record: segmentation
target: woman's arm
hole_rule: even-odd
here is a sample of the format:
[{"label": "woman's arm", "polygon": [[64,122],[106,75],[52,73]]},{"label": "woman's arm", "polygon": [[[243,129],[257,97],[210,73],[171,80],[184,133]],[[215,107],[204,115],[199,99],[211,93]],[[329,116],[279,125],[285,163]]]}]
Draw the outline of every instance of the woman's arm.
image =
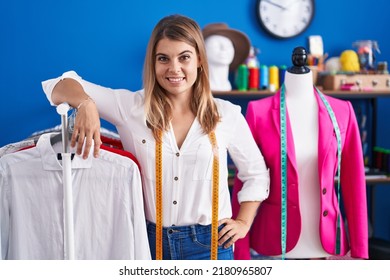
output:
[{"label": "woman's arm", "polygon": [[251,131],[246,120],[240,112],[237,112],[229,123],[232,131],[230,132],[232,136],[229,143],[228,150],[232,160],[237,170],[236,177],[244,184],[237,194],[237,199],[240,204],[245,201],[262,201],[268,198],[270,181],[269,172],[262,154],[254,139]]},{"label": "woman's arm", "polygon": [[269,187],[269,170],[268,170],[261,152],[256,144],[248,125],[244,117],[241,113],[240,107],[226,104],[226,108],[222,112],[229,112],[223,115],[225,124],[231,137],[228,141],[228,151],[234,164],[238,170],[238,178],[242,181],[243,186],[237,194],[237,201],[239,208],[234,219],[224,219],[219,222],[226,225],[220,230],[220,244],[224,244],[225,247],[228,247],[238,240],[244,238],[247,234],[255,218],[260,203],[268,197]]},{"label": "woman's arm", "polygon": [[66,102],[73,107],[77,109],[77,114],[75,122],[74,129],[71,140],[71,146],[75,147],[77,143],[77,154],[81,155],[84,141],[85,145],[83,153],[83,158],[87,158],[92,145],[92,140],[94,140],[94,156],[98,157],[101,143],[100,134],[100,118],[95,104],[85,91],[79,82],[70,78],[66,78],[59,81],[52,90],[51,97],[51,101],[55,104]]}]

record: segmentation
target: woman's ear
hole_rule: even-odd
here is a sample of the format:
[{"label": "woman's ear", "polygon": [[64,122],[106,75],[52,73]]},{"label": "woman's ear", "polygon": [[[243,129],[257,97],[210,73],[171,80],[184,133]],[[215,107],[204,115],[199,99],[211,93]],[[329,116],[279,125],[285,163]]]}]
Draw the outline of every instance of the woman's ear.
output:
[{"label": "woman's ear", "polygon": [[199,55],[198,56],[198,64],[197,62],[198,73],[200,73],[204,70],[203,69],[202,61]]}]

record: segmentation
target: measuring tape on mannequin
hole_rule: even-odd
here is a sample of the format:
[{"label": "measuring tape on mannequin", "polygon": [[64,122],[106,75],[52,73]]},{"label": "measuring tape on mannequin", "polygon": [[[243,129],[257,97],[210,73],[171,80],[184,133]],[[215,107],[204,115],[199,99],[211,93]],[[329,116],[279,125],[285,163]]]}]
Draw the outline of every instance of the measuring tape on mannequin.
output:
[{"label": "measuring tape on mannequin", "polygon": [[286,252],[287,228],[287,145],[286,122],[286,117],[285,94],[285,88],[283,84],[281,91],[280,98],[280,119],[281,141],[281,240],[282,258],[284,261]]},{"label": "measuring tape on mannequin", "polygon": [[[281,239],[282,259],[285,259],[287,234],[287,138],[286,115],[285,87],[283,83],[281,90],[280,97],[280,119],[281,141]],[[340,208],[340,185],[341,161],[341,135],[335,115],[330,105],[323,94],[316,88],[315,89],[319,95],[327,110],[335,132],[337,141],[337,155],[338,159],[337,168],[337,200]],[[336,236],[335,253],[336,255],[340,254],[341,231],[340,227],[340,209],[338,211],[336,226]]]},{"label": "measuring tape on mannequin", "polygon": [[[210,260],[216,260],[218,255],[218,213],[219,191],[219,160],[217,142],[214,130],[208,134],[212,146],[213,154],[213,164],[212,197],[212,208],[211,239],[211,253]],[[162,189],[162,132],[160,132],[159,137],[160,138],[156,143],[155,151],[156,155],[156,162],[155,166],[156,172],[156,260],[162,260],[163,252],[162,246],[163,240],[163,235],[162,231],[163,225]]]}]

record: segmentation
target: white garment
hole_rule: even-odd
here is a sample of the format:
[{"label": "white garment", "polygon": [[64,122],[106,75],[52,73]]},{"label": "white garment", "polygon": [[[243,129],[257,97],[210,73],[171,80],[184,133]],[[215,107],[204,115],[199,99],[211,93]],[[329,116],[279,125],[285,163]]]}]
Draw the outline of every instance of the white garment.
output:
[{"label": "white garment", "polygon": [[294,74],[287,71],[285,76],[286,100],[287,109],[292,131],[297,166],[299,185],[299,199],[301,219],[302,223],[300,236],[296,245],[290,252],[286,253],[286,258],[317,258],[329,256],[324,250],[321,244],[319,229],[321,212],[320,197],[320,187],[318,171],[318,133],[319,129],[318,118],[318,107],[317,100],[314,94],[312,72],[301,74]]},{"label": "white garment", "polygon": [[[71,163],[74,210],[75,252],[76,259],[150,259],[150,251],[147,236],[143,205],[140,172],[135,162],[129,158],[114,153],[101,150],[99,159],[92,156],[85,160],[76,154]],[[0,233],[1,240],[0,247],[1,259],[64,259],[63,197],[62,168],[61,163],[57,158],[56,150],[50,144],[50,134],[43,134],[39,139],[36,147],[3,156],[0,160]]]},{"label": "white garment", "polygon": [[33,139],[28,139],[8,144],[0,148],[0,158],[5,155],[22,149],[27,147],[35,145],[35,143]]},{"label": "white garment", "polygon": [[[172,128],[163,135],[163,226],[175,225],[180,226],[194,224],[211,225],[211,185],[213,152],[208,136],[204,134],[197,119],[192,125],[184,142],[179,150]],[[43,82],[43,89],[50,101],[53,88],[57,82],[66,77],[75,79],[82,85],[84,89],[95,101],[101,117],[115,125],[120,136],[125,149],[135,155],[141,166],[144,191],[146,218],[152,222],[156,222],[155,207],[155,141],[150,130],[147,126],[144,113],[144,91],[132,92],[123,89],[117,90],[99,86],[84,80],[73,71],[64,73],[61,77]],[[230,195],[228,186],[227,151],[239,171],[238,176],[244,184],[242,189],[238,196],[239,202],[246,201],[262,201],[268,197],[269,183],[269,173],[261,153],[256,145],[246,121],[238,106],[220,99],[215,99],[222,118],[216,129],[216,136],[218,144],[220,165],[219,176],[220,180],[219,199],[219,219],[230,218],[232,214]]]}]

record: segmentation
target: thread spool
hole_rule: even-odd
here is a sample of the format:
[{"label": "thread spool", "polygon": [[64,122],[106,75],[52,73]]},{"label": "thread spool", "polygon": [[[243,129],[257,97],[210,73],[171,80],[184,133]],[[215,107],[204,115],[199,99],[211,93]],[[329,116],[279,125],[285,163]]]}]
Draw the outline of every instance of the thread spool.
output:
[{"label": "thread spool", "polygon": [[382,148],[380,147],[375,146],[373,149],[373,166],[378,169],[381,170],[382,168]]},{"label": "thread spool", "polygon": [[237,70],[236,77],[236,85],[238,90],[241,91],[246,91],[248,88],[248,67],[245,65],[247,64],[240,64]]},{"label": "thread spool", "polygon": [[269,79],[268,66],[266,65],[261,65],[260,70],[260,89],[263,90],[269,89],[268,88],[269,83]]},{"label": "thread spool", "polygon": [[257,68],[249,68],[249,90],[257,90],[259,87],[259,69]]},{"label": "thread spool", "polygon": [[281,87],[284,82],[285,73],[287,69],[287,66],[285,65],[281,65],[279,68],[279,88]]},{"label": "thread spool", "polygon": [[280,89],[279,88],[279,70],[277,66],[273,65],[269,67],[269,86],[273,85],[272,88],[276,90]]},{"label": "thread spool", "polygon": [[388,150],[387,156],[387,160],[386,167],[387,165],[386,172],[388,176],[390,173],[390,150]]},{"label": "thread spool", "polygon": [[382,170],[386,172],[387,174],[389,170],[388,161],[389,163],[390,150],[388,149],[383,149],[382,162],[381,167],[382,165]]}]

